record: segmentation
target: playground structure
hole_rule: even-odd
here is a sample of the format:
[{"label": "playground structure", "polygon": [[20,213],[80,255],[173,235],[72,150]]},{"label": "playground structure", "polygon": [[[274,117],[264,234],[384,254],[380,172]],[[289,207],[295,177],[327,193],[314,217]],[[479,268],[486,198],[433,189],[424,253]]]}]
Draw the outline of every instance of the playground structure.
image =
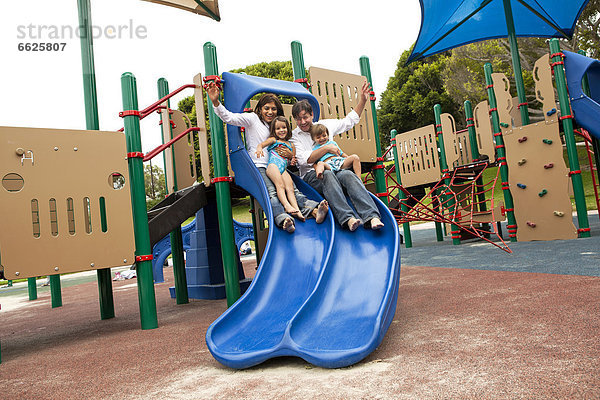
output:
[{"label": "playground structure", "polygon": [[[136,263],[142,330],[158,327],[152,281],[158,276],[153,276],[151,246],[161,241],[163,251],[156,260],[164,260],[165,235],[171,231],[169,248],[173,250],[175,285],[171,292],[179,305],[194,296],[195,282],[203,281],[210,291],[220,278],[220,292],[200,298],[217,298],[226,293],[229,305],[236,304],[210,328],[206,340],[215,357],[225,364],[239,369],[282,354],[298,355],[317,365],[332,367],[352,364],[365,357],[381,342],[394,314],[399,274],[399,238],[392,215],[382,202],[376,201],[387,228],[376,232],[363,229],[351,235],[332,222],[331,216],[317,229],[314,220],[299,224],[294,236],[270,227],[274,223],[264,183],[248,157],[239,130],[230,128],[227,137],[222,130],[222,125],[209,106],[215,177],[211,179],[207,161],[206,128],[192,126],[187,116],[169,107],[169,99],[186,88],[194,88],[198,120],[202,121],[202,81],[219,80],[213,46],[208,43],[205,47],[206,78],[195,77],[194,82],[169,93],[167,80],[159,79],[159,100],[140,111],[137,104],[135,78],[128,72],[122,76],[124,132],[78,131],[74,133],[56,130],[49,136],[43,128],[37,131],[48,140],[35,140],[39,147],[27,143],[13,145],[14,139],[29,128],[1,128],[0,135],[8,164],[2,164],[4,197],[11,196],[21,205],[8,226],[32,220],[31,226],[11,239],[17,242],[27,234],[34,241],[27,253],[35,260],[43,249],[46,265],[35,270],[17,267],[18,248],[1,236],[4,274],[10,278],[48,275],[60,285],[59,273],[81,271],[80,261],[64,262],[50,246],[37,249],[36,235],[63,240],[62,257],[69,258],[69,245],[83,231],[93,247],[95,234],[107,242],[97,252],[112,254],[114,259],[103,259],[90,252],[83,261],[88,269],[108,270],[112,267]],[[45,194],[29,191],[37,189],[31,178],[48,165],[42,149],[58,158],[67,149],[84,158],[100,146],[88,144],[82,138],[88,137],[103,141],[105,137],[119,138],[119,144],[112,143],[103,155],[115,160],[115,164],[104,165],[90,156],[86,165],[100,167],[104,191],[76,193],[65,199],[57,193],[48,204]],[[268,236],[262,249],[258,272],[242,301],[236,301],[249,282],[244,279],[233,237],[233,229],[224,229],[224,220],[232,224],[229,189],[234,173],[236,182],[261,204],[264,231]],[[313,104],[316,119],[320,108],[315,97],[298,82],[288,82],[224,73],[223,80],[226,106],[240,112],[254,94],[268,91],[307,99]],[[169,196],[146,214],[142,163],[165,151],[165,173]],[[157,111],[161,114],[161,128],[164,144],[146,154],[141,153],[139,120]],[[243,342],[259,329],[266,342],[280,342],[267,353],[248,348],[245,360],[241,361],[243,351],[228,359],[228,346],[240,347],[239,341],[233,344],[223,339],[241,329],[246,333],[234,335]],[[331,86],[342,103],[342,112],[347,113],[356,102],[357,89],[364,78],[354,74],[343,89],[322,81],[325,94]],[[197,211],[196,221],[188,237],[201,236],[205,248],[188,249],[188,266],[183,265],[184,238],[180,224]],[[354,139],[378,148],[376,129],[360,125]],[[328,341],[329,350],[325,351],[316,332],[340,329],[339,338],[349,337],[353,340]],[[203,183],[197,184],[195,160],[192,156],[193,133],[198,134]],[[369,304],[362,314],[350,313],[340,304],[359,301]],[[274,308],[282,319],[269,330],[264,330],[264,318],[272,318]],[[53,307],[61,305],[59,287],[52,287]],[[299,260],[294,274],[283,274],[289,267],[289,257]],[[296,184],[313,199],[319,196],[298,179]],[[86,177],[88,166],[71,170],[74,176]],[[314,321],[323,311],[331,316],[325,324]],[[119,207],[130,211],[129,218],[113,214]],[[125,225],[133,219],[129,229],[116,229],[115,218]],[[280,291],[284,292],[297,294],[282,302]],[[264,306],[249,313],[248,306],[257,302]],[[342,303],[332,302],[331,294],[342,296]],[[124,252],[107,251],[118,243]],[[112,199],[113,192],[121,196],[121,204]],[[74,201],[86,195],[82,208]],[[31,164],[32,174],[24,174],[27,163]],[[366,274],[364,264],[373,265],[373,270]],[[376,160],[377,156],[365,153],[366,160]],[[45,200],[32,205],[30,198]],[[89,186],[100,186],[98,177]],[[356,293],[369,294],[368,300]],[[101,318],[111,318],[110,311]],[[307,245],[316,251],[306,252]],[[245,239],[250,236],[246,225]],[[56,176],[57,170],[46,170]],[[209,243],[209,237],[220,241]]]},{"label": "playground structure", "polygon": [[[563,57],[555,40],[550,45],[555,48],[551,56],[545,55],[536,62],[533,71],[536,96],[544,111],[544,121],[533,124],[523,124],[519,106],[509,93],[509,82],[503,74],[492,73],[491,65],[486,65],[486,80],[489,102],[485,101],[477,105],[472,114],[470,102],[465,102],[467,130],[456,132],[453,116],[436,111],[436,125],[431,125],[398,135],[393,132],[390,150],[395,152],[395,165],[386,172],[391,207],[395,212],[398,222],[404,226],[404,237],[407,247],[412,246],[409,221],[435,221],[438,240],[443,240],[442,223],[451,224],[453,244],[459,244],[461,239],[476,236],[484,239],[492,232],[493,224],[508,218],[508,231],[511,241],[570,239],[589,236],[589,227],[573,133],[569,102],[562,101],[558,112],[551,78],[554,74],[559,98],[566,94],[561,61],[550,58]],[[591,115],[598,110],[596,100],[584,94],[586,71],[594,82],[599,62],[577,54],[564,52],[567,77],[575,120],[585,128],[596,129]],[[491,182],[483,182],[480,171],[491,166],[498,166],[505,205],[493,199],[493,189],[498,177]],[[586,139],[593,184],[598,203],[596,176],[591,154],[597,154],[597,141],[580,129],[579,134]],[[562,120],[569,159],[569,171],[564,163],[558,126]],[[569,191],[574,190],[578,214],[579,230],[573,224]],[[582,99],[579,107],[573,99]],[[590,144],[594,145],[595,152],[590,151]],[[426,187],[433,188],[425,195]],[[414,197],[411,192],[420,194]]]},{"label": "playground structure", "polygon": [[[264,184],[248,157],[239,130],[229,127],[228,136],[209,105],[215,172],[213,179],[202,163],[204,184],[196,185],[194,157],[190,157],[191,132],[196,132],[206,140],[206,130],[191,125],[185,116],[169,108],[168,99],[187,87],[195,89],[197,112],[202,107],[201,76],[195,76],[194,83],[169,94],[167,81],[159,82],[159,101],[139,112],[135,78],[130,73],[122,76],[125,137],[114,132],[86,131],[54,131],[52,139],[15,143],[14,136],[48,137],[48,129],[2,128],[0,133],[6,164],[2,164],[3,199],[14,198],[19,206],[6,211],[16,214],[5,231],[11,232],[14,224],[26,226],[13,240],[26,236],[35,244],[25,249],[13,246],[6,234],[0,237],[3,265],[8,278],[51,275],[54,307],[59,305],[60,282],[57,273],[98,268],[102,319],[114,317],[106,278],[110,268],[136,260],[142,329],[158,327],[153,289],[152,246],[169,232],[174,261],[175,295],[178,304],[188,302],[189,275],[210,276],[209,266],[191,274],[183,266],[183,242],[181,223],[199,210],[198,220],[216,214],[207,208],[218,203],[219,235],[202,234],[220,238],[217,248],[224,268],[224,288],[231,308],[210,326],[206,339],[212,354],[225,365],[241,369],[281,355],[296,355],[323,367],[347,366],[362,359],[381,343],[395,311],[400,266],[399,238],[392,213],[385,206],[394,189],[386,187],[373,97],[363,116],[367,123],[338,139],[343,148],[372,163],[374,197],[386,227],[377,233],[362,229],[352,234],[340,229],[330,216],[319,230],[312,220],[300,225],[293,236],[271,228],[262,248],[259,272],[240,302],[240,269],[233,235],[230,196],[232,178],[262,205],[264,228],[274,224]],[[437,169],[440,193],[435,196],[432,218],[451,225],[453,239],[457,239],[457,227],[466,232],[463,222],[486,224],[497,222],[498,206],[484,207],[479,191],[472,189],[470,197],[455,189],[466,181],[480,181],[481,163],[476,155],[480,151],[500,164],[511,240],[520,236],[517,207],[512,202],[507,171],[510,156],[503,153],[514,145],[503,142],[503,136],[541,138],[543,145],[557,144],[558,129],[551,137],[537,126],[519,126],[511,112],[515,109],[509,96],[499,89],[505,80],[490,75],[490,105],[475,110],[474,125],[479,128],[480,143],[456,134],[452,117],[436,111],[436,126],[403,147],[408,152],[421,137],[429,143],[427,168]],[[310,70],[316,97],[300,87],[307,84],[299,43],[292,43],[295,83],[223,73],[225,106],[240,113],[252,95],[266,91],[307,99],[326,116],[342,117],[352,106],[354,83],[340,83]],[[54,192],[29,192],[43,186],[36,176],[50,171],[51,155],[65,156],[57,164],[67,168],[85,157],[86,168],[97,167],[91,149],[101,148],[85,135],[97,138],[119,137],[119,143],[106,150],[115,163],[97,173],[83,192],[68,192],[70,186]],[[167,202],[146,215],[142,161],[170,148],[164,157],[169,195]],[[164,145],[145,155],[141,153],[139,120],[156,111],[161,113]],[[219,80],[214,47],[208,43],[205,47],[206,81]],[[69,253],[76,239],[102,247],[74,262]],[[561,170],[555,150],[550,161],[531,159],[516,166],[541,166],[560,177]],[[16,255],[19,250],[47,263],[30,269]],[[564,188],[544,186],[537,193],[538,198],[551,199]],[[527,214],[527,227],[548,229],[543,218],[533,219]],[[64,242],[66,247],[36,246],[40,238]],[[132,219],[134,225],[123,229],[124,237],[115,235],[117,220],[125,224]],[[568,220],[566,211],[552,207],[554,220]],[[361,58],[361,74],[371,81],[367,58]],[[317,194],[296,178],[298,187],[316,200]],[[407,215],[407,202],[400,198],[396,203],[401,214]],[[482,136],[490,126],[495,145]],[[561,110],[564,125],[570,121],[568,110]],[[123,156],[126,151],[129,174],[125,174]],[[414,169],[415,155],[403,171]],[[82,178],[74,172],[69,178],[79,183]],[[291,275],[289,259],[298,260]],[[472,176],[463,175],[465,164],[471,169]],[[590,232],[580,224],[581,237]],[[407,197],[410,193],[399,186],[400,193]],[[496,97],[505,107],[496,107]],[[578,174],[571,164],[572,178]],[[438,153],[438,140],[441,158],[432,157]],[[409,220],[398,220],[406,227]],[[558,126],[557,119],[548,123]],[[111,254],[118,243],[119,251]],[[491,113],[491,124],[485,112]]]}]

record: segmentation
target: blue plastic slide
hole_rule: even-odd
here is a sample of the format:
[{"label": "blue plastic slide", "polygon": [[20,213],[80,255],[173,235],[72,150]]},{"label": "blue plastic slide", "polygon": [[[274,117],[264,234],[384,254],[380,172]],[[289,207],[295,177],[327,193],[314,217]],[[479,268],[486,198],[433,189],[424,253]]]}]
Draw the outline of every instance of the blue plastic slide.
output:
[{"label": "blue plastic slide", "polygon": [[[592,135],[600,140],[600,61],[583,56],[579,54],[567,51],[562,51],[565,55],[565,70],[571,105],[576,122],[585,129]],[[587,75],[590,91],[589,95],[584,92],[582,86],[582,78]]]},{"label": "blue plastic slide", "polygon": [[[343,230],[334,222],[330,212],[323,224],[317,225],[314,219],[296,223],[296,231],[292,235],[278,228],[270,229],[267,245],[257,273],[251,285],[244,295],[209,327],[206,336],[208,348],[219,362],[231,368],[246,368],[278,356],[298,356],[315,365],[330,368],[347,366],[359,361],[372,352],[381,342],[394,316],[397,298],[400,269],[399,238],[397,223],[386,206],[374,197],[382,216],[385,227],[377,232],[360,227],[355,233]],[[317,120],[319,107],[315,99],[301,84],[223,72],[225,104],[230,111],[240,112],[248,100],[257,93],[270,92],[308,100],[313,106]],[[272,212],[264,182],[248,156],[237,127],[228,126],[228,134],[231,164],[235,174],[236,184],[243,187],[257,199],[267,214],[269,226],[274,227]],[[300,179],[295,179],[298,188],[310,198],[320,200],[318,194]]]}]

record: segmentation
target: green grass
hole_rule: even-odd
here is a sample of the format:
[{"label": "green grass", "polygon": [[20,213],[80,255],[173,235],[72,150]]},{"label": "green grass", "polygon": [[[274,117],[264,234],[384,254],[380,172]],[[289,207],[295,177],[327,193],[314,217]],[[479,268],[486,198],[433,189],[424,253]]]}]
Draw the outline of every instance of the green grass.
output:
[{"label": "green grass", "polygon": [[252,223],[252,214],[249,212],[250,208],[250,198],[249,196],[242,199],[232,199],[232,209],[233,219],[239,222]]}]

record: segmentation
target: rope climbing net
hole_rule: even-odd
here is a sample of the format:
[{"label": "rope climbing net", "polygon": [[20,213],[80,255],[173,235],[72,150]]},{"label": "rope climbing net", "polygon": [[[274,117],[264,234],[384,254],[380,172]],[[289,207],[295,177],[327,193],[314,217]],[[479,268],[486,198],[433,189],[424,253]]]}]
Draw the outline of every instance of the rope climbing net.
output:
[{"label": "rope climbing net", "polygon": [[[484,172],[489,166],[489,162],[480,162],[457,167],[451,172],[446,172],[440,181],[438,181],[424,197],[419,199],[414,196],[395,179],[395,168],[393,164],[386,172],[386,184],[388,191],[388,199],[389,207],[395,216],[398,224],[410,222],[434,222],[452,225],[452,238],[461,238],[461,232],[468,237],[481,239],[509,253],[513,253],[501,236],[500,232],[495,223],[505,219],[505,210],[502,205],[495,202],[494,193],[499,176],[499,168],[496,169],[496,174],[489,182],[484,182],[483,176]],[[366,184],[375,179],[369,173],[364,180]],[[491,236],[498,239],[490,240]]]}]

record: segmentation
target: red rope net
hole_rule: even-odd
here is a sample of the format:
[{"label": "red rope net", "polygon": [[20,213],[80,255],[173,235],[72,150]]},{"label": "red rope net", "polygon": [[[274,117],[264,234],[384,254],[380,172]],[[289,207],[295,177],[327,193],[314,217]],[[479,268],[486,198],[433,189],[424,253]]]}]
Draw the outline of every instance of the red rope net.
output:
[{"label": "red rope net", "polygon": [[[420,221],[430,221],[454,225],[460,230],[451,232],[453,236],[462,231],[468,236],[481,239],[509,253],[513,252],[501,237],[495,223],[504,219],[504,208],[495,203],[494,192],[499,176],[499,168],[497,168],[495,177],[489,182],[483,182],[483,174],[489,165],[486,161],[457,167],[443,177],[449,177],[449,182],[443,179],[433,186],[429,192],[421,199],[417,199],[392,176],[396,169],[393,165],[386,173],[386,185],[388,189],[388,200],[390,208],[396,217],[398,224]],[[370,173],[366,176],[365,185],[374,181],[374,176]],[[493,236],[497,237],[495,241],[489,239]]]}]

